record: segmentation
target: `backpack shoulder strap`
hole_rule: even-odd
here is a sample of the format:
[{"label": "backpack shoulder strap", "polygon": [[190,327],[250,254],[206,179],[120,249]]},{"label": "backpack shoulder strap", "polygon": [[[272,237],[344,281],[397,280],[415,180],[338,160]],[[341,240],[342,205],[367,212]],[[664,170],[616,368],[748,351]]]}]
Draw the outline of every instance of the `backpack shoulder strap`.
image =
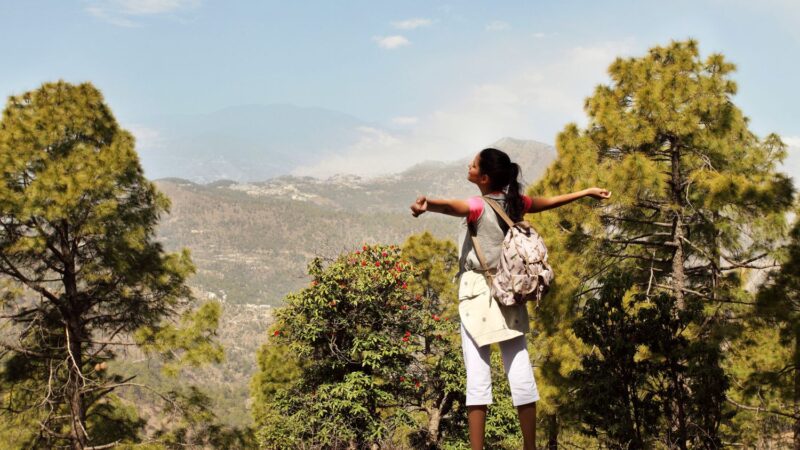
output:
[{"label": "backpack shoulder strap", "polygon": [[508,225],[509,229],[514,227],[514,223],[507,214],[494,199],[490,198],[487,196],[483,196],[483,198],[488,205],[502,218],[507,225]]},{"label": "backpack shoulder strap", "polygon": [[482,250],[479,241],[477,237],[477,230],[474,223],[468,223],[468,227],[474,249],[484,272],[484,275],[487,279],[489,286],[492,284],[493,276],[491,271],[486,261],[485,255]]}]

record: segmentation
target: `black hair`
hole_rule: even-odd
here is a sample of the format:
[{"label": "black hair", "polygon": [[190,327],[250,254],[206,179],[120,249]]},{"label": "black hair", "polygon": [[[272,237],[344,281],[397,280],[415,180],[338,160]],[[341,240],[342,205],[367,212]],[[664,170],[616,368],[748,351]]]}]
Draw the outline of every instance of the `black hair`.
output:
[{"label": "black hair", "polygon": [[495,191],[506,190],[506,209],[511,219],[516,222],[521,220],[524,215],[524,202],[520,191],[521,187],[518,178],[520,174],[520,166],[510,160],[510,157],[504,152],[494,148],[486,148],[479,153],[478,167],[481,175],[488,175],[490,182],[489,188]]}]

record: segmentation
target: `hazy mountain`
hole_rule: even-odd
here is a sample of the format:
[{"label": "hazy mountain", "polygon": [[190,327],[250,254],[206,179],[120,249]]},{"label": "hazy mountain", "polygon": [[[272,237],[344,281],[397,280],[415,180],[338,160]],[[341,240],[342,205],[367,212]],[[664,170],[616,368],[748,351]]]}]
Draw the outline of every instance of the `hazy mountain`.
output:
[{"label": "hazy mountain", "polygon": [[311,108],[288,105],[248,105],[227,108],[209,114],[187,115],[165,115],[139,124],[147,130],[147,139],[140,139],[137,147],[148,178],[177,177],[201,183],[224,179],[240,181],[264,180],[289,172],[296,167],[310,164],[336,150],[345,148],[359,140],[358,128],[370,125],[347,114],[321,108]]}]

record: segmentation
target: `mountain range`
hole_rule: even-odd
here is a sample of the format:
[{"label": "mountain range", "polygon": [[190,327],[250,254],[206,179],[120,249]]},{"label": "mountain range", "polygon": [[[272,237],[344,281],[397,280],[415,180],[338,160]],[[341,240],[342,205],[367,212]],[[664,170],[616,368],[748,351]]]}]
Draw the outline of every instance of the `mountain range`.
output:
[{"label": "mountain range", "polygon": [[[190,248],[198,270],[192,281],[195,287],[229,303],[278,305],[286,294],[306,283],[306,266],[313,257],[333,258],[364,243],[401,243],[412,234],[428,231],[440,238],[455,239],[459,221],[450,217],[428,214],[414,220],[407,209],[419,194],[448,198],[464,198],[477,194],[477,189],[466,180],[467,166],[473,155],[466,155],[462,160],[447,162],[422,162],[398,174],[364,179],[353,175],[337,175],[324,180],[310,177],[283,176],[256,183],[246,183],[224,180],[204,184],[173,178],[157,180],[157,185],[172,201],[171,213],[159,225],[159,238],[168,249]],[[555,157],[554,147],[536,142],[504,138],[493,145],[507,152],[521,165],[524,177],[535,181]]]},{"label": "mountain range", "polygon": [[222,179],[227,179],[241,182],[268,179],[290,172],[294,168],[310,164],[358,141],[360,128],[371,126],[366,122],[341,112],[315,107],[303,107],[281,104],[267,105],[247,105],[230,107],[206,114],[162,115],[145,121],[137,126],[146,129],[137,146],[147,176],[152,179],[176,177],[199,183],[207,183]]}]

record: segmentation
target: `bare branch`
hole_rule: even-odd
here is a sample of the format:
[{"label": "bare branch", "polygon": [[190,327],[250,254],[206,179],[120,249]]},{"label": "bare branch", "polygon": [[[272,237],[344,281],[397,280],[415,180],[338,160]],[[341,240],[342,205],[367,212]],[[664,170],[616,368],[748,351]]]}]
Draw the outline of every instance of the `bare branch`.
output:
[{"label": "bare branch", "polygon": [[758,407],[749,406],[735,401],[730,396],[726,396],[726,400],[733,405],[743,409],[753,411],[760,412],[764,412],[797,420],[797,416],[779,411],[773,409],[769,409],[758,406]]}]

